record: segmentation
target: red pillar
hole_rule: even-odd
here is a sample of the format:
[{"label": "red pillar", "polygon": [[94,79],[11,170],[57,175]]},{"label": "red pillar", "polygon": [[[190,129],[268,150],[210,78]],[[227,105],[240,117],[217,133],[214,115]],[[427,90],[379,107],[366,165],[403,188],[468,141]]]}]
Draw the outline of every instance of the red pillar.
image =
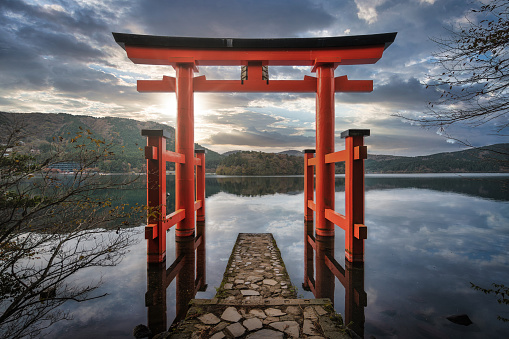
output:
[{"label": "red pillar", "polygon": [[197,166],[196,173],[196,199],[201,201],[201,207],[197,210],[196,233],[196,237],[201,239],[200,245],[196,249],[196,279],[199,284],[198,289],[202,291],[206,290],[206,249],[205,245],[206,241],[205,214],[205,150],[195,150],[198,159],[201,161],[201,166]]},{"label": "red pillar", "polygon": [[166,139],[170,136],[164,130],[142,130],[142,135],[147,137],[147,145],[145,155],[147,162],[147,188],[148,224],[157,224],[157,232],[158,236],[154,239],[148,239],[147,254],[147,261],[151,263],[161,262],[165,259],[166,253],[166,232],[163,231],[163,221],[166,216],[166,163],[164,159],[164,155],[166,151]]},{"label": "red pillar", "polygon": [[305,150],[304,159],[304,226],[304,279],[303,288],[309,290],[308,278],[314,278],[314,263],[313,261],[314,257],[313,248],[309,241],[309,237],[314,238],[313,211],[312,209],[308,207],[308,201],[314,201],[314,166],[309,164],[309,159],[312,159],[315,152],[314,150]]},{"label": "red pillar", "polygon": [[177,108],[177,121],[175,149],[177,153],[185,155],[185,162],[181,164],[176,163],[176,210],[181,209],[185,209],[185,218],[177,224],[176,231],[176,236],[188,236],[193,235],[195,226],[195,209],[194,205],[195,201],[194,162],[194,102],[193,79],[193,71],[194,65],[189,62],[184,64],[177,64],[176,69],[176,86]]},{"label": "red pillar", "polygon": [[334,129],[335,125],[334,88],[334,66],[330,64],[317,65],[316,123],[316,225],[316,234],[323,236],[334,236],[334,224],[325,218],[325,209],[334,209],[334,196],[335,192],[334,177],[334,169],[335,167],[333,163],[325,164],[325,155],[334,152]]},{"label": "red pillar", "polygon": [[[341,138],[346,138],[345,143],[345,147],[347,154],[347,158],[345,162],[345,214],[347,221],[347,228],[345,236],[345,256],[348,261],[353,262],[360,262],[364,261],[364,237],[359,234],[355,234],[356,225],[364,225],[364,160],[366,156],[366,151],[363,145],[363,140],[364,136],[369,136],[370,130],[356,130],[352,129],[346,131],[341,134]],[[356,153],[358,159],[355,159]]]},{"label": "red pillar", "polygon": [[201,207],[197,211],[196,221],[205,221],[205,150],[196,150],[195,152],[197,157],[201,162],[201,166],[197,166],[196,171],[196,200],[201,202]]},{"label": "red pillar", "polygon": [[309,160],[313,158],[315,150],[304,150],[304,181],[305,179],[304,186],[304,200],[305,198],[304,205],[304,221],[313,221],[313,210],[308,207],[308,201],[314,201],[314,166],[309,164]]}]

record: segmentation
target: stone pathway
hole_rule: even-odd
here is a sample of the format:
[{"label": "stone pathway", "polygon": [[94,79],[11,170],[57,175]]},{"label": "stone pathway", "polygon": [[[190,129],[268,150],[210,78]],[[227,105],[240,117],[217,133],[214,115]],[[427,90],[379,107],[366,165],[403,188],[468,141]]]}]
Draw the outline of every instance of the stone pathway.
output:
[{"label": "stone pathway", "polygon": [[226,269],[222,283],[214,299],[192,299],[186,318],[159,338],[210,338],[214,339],[229,338],[314,338],[350,338],[344,329],[341,316],[336,314],[329,299],[297,299],[296,288],[292,285],[276,244],[271,234],[256,234],[240,233]]}]

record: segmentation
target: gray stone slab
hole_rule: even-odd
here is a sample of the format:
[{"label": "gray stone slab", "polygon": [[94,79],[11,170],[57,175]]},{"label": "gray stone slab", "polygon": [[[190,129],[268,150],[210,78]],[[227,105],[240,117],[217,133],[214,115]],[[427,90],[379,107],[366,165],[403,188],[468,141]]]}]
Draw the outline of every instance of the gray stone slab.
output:
[{"label": "gray stone slab", "polygon": [[253,290],[241,290],[242,295],[245,296],[258,296],[261,294],[257,291]]},{"label": "gray stone slab", "polygon": [[266,316],[274,317],[283,316],[287,314],[285,313],[280,310],[276,308],[269,308],[265,309]]},{"label": "gray stone slab", "polygon": [[221,339],[225,338],[225,334],[222,332],[218,332],[216,333],[209,338],[211,339]]},{"label": "gray stone slab", "polygon": [[254,339],[279,339],[284,337],[284,333],[268,329],[263,329],[250,334],[245,338]]},{"label": "gray stone slab", "polygon": [[248,276],[247,280],[253,283],[255,283],[263,280],[263,277],[261,276],[255,276],[251,275],[253,276]]},{"label": "gray stone slab", "polygon": [[242,317],[238,312],[235,307],[228,307],[223,313],[221,316],[222,319],[228,321],[232,322],[236,322],[240,320]]},{"label": "gray stone slab", "polygon": [[303,323],[303,334],[307,335],[311,335],[315,336],[320,334],[316,331],[316,330],[311,320],[307,319],[305,319]]},{"label": "gray stone slab", "polygon": [[263,282],[264,286],[265,285],[273,286],[277,284],[277,281],[272,279],[264,279]]},{"label": "gray stone slab", "polygon": [[197,318],[204,324],[209,325],[214,325],[219,323],[220,321],[220,319],[212,313],[207,313]]},{"label": "gray stone slab", "polygon": [[319,316],[321,316],[327,314],[327,311],[324,310],[323,307],[319,306],[314,306],[314,309],[318,315]]},{"label": "gray stone slab", "polygon": [[249,314],[261,319],[265,319],[267,317],[263,310],[257,309],[253,309],[249,311]]},{"label": "gray stone slab", "polygon": [[295,321],[278,321],[280,322],[275,322],[268,325],[278,330],[286,333],[290,336],[294,338],[299,338],[300,334],[299,329],[299,324]]},{"label": "gray stone slab", "polygon": [[260,329],[263,327],[263,324],[261,320],[255,317],[255,318],[248,319],[243,322],[243,326],[247,328],[248,331],[252,331]]},{"label": "gray stone slab", "polygon": [[232,336],[236,338],[241,336],[246,332],[246,328],[239,323],[237,322],[226,327],[226,330],[229,331]]},{"label": "gray stone slab", "polygon": [[221,331],[226,328],[226,325],[227,327],[229,323],[223,321],[221,322],[213,328],[212,332],[216,332]]},{"label": "gray stone slab", "polygon": [[288,306],[285,311],[286,311],[286,313],[293,315],[298,316],[302,314],[302,311],[300,307],[296,306]]},{"label": "gray stone slab", "polygon": [[317,320],[318,318],[313,308],[314,307],[309,306],[304,308],[304,319]]}]

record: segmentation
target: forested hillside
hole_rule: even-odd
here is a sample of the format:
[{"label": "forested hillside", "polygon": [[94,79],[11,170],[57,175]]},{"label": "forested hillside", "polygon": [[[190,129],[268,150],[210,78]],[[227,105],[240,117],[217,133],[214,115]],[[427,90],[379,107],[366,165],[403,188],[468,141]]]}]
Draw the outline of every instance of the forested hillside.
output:
[{"label": "forested hillside", "polygon": [[292,175],[303,174],[303,158],[301,157],[291,156],[283,154],[267,153],[251,151],[241,151],[229,155],[222,160],[216,170],[216,174],[227,175]]},{"label": "forested hillside", "polygon": [[[167,141],[167,149],[173,151],[175,147],[175,131],[173,127],[155,122],[146,122],[123,118],[109,117],[99,118],[61,113],[57,114],[51,113],[10,113],[0,112],[0,125],[10,124],[22,126],[21,132],[24,136],[22,140],[25,144],[25,148],[29,149],[34,154],[43,154],[50,151],[54,138],[72,139],[81,131],[90,131],[95,139],[102,139],[113,144],[114,157],[97,164],[100,171],[109,172],[119,172],[142,171],[145,164],[143,148],[146,144],[146,138],[141,135],[141,129],[163,129],[170,133],[170,137]],[[207,149],[206,160],[207,166],[215,169],[221,156],[217,153]],[[167,169],[173,169],[175,164],[169,163]],[[199,145],[194,145],[198,149],[205,149]]]},{"label": "forested hillside", "polygon": [[[384,155],[369,155],[365,163],[366,173],[432,173],[501,172],[509,172],[509,144],[498,144],[489,146],[462,151],[435,154],[427,156],[407,157]],[[303,174],[303,156],[294,151],[289,155],[284,152],[279,153],[245,152],[237,151],[226,156],[220,163],[216,171],[217,174],[232,175],[288,175]],[[344,173],[344,163],[337,163],[335,167],[335,172],[340,174]]]},{"label": "forested hillside", "polygon": [[[0,126],[18,124],[23,126],[25,148],[35,154],[43,154],[49,151],[55,138],[72,139],[78,132],[89,130],[94,137],[114,144],[114,157],[97,164],[97,169],[104,172],[143,172],[145,163],[143,149],[146,143],[145,137],[141,136],[141,129],[164,129],[171,135],[167,142],[167,150],[174,150],[175,132],[174,127],[154,122],[146,122],[123,118],[109,117],[100,118],[60,113],[10,113],[0,112]],[[436,173],[459,172],[509,172],[509,143],[495,145],[461,151],[414,157],[406,157],[383,155],[369,155],[365,163],[366,173]],[[303,153],[294,150],[277,153],[267,153],[252,151],[231,151],[222,155],[207,149],[206,158],[207,171],[225,175],[303,175]],[[340,163],[335,165],[336,173],[344,173],[344,164]],[[174,169],[174,163],[168,163],[167,169]],[[196,143],[196,149],[205,149]]]},{"label": "forested hillside", "polygon": [[365,163],[366,173],[445,173],[454,172],[458,173],[475,172],[509,172],[509,144],[497,144],[495,145],[455,152],[440,153],[426,156],[408,157],[404,157],[377,155],[369,155]]}]

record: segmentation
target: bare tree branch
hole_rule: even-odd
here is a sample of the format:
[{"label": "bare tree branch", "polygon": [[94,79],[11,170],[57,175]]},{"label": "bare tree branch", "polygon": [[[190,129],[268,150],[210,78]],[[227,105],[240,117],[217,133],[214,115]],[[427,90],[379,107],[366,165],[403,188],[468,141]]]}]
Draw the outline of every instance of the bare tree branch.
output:
[{"label": "bare tree branch", "polygon": [[490,122],[494,123],[493,130],[496,134],[502,135],[509,125],[508,113],[509,109],[509,2],[505,0],[492,0],[485,4],[479,1],[472,2],[474,7],[466,17],[466,24],[451,28],[448,36],[432,38],[438,47],[438,51],[433,55],[436,65],[443,71],[437,75],[430,75],[425,87],[432,89],[442,95],[435,102],[429,102],[429,112],[421,117],[416,118],[400,116],[408,120],[416,122],[425,127],[438,127],[444,130],[455,123],[464,123],[476,127]]},{"label": "bare tree branch", "polygon": [[[115,189],[125,189],[130,182],[116,181],[110,178],[102,178],[87,170],[101,159],[112,155],[111,146],[96,138],[88,131],[80,129],[72,139],[57,138],[50,153],[38,156],[32,155],[23,148],[23,124],[17,121],[7,122],[0,121],[0,307],[0,338],[36,337],[55,322],[68,318],[68,314],[58,309],[65,302],[81,302],[106,296],[94,294],[101,281],[91,281],[81,284],[71,279],[76,273],[86,268],[101,266],[112,266],[118,264],[135,239],[132,229],[120,227],[123,220],[138,216],[143,206],[133,209],[128,206],[116,203],[113,197],[108,193]],[[72,175],[56,175],[48,171],[48,165],[64,161],[80,163],[80,168]]]}]

